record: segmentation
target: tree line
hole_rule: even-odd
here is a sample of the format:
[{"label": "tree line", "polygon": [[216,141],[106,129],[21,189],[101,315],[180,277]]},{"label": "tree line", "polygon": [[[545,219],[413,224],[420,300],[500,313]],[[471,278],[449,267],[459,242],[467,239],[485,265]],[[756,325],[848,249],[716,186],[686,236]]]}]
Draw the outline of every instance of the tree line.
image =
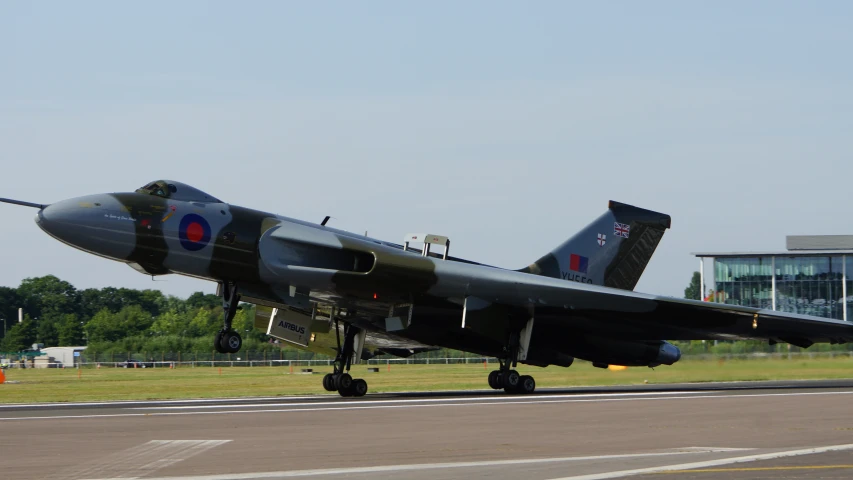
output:
[{"label": "tree line", "polygon": [[[197,292],[183,299],[151,289],[142,290],[109,287],[79,290],[69,283],[52,275],[41,277],[27,278],[16,288],[0,287],[0,320],[2,324],[0,352],[21,352],[38,342],[46,347],[87,345],[92,352],[107,353],[111,351],[131,352],[160,351],[209,352],[212,348],[213,336],[221,327],[224,316],[219,296]],[[254,306],[243,303],[233,322],[233,326],[244,338],[244,347],[256,350],[279,348],[267,344],[267,336],[252,327],[254,316]],[[18,323],[18,308],[23,308],[23,322]]]}]

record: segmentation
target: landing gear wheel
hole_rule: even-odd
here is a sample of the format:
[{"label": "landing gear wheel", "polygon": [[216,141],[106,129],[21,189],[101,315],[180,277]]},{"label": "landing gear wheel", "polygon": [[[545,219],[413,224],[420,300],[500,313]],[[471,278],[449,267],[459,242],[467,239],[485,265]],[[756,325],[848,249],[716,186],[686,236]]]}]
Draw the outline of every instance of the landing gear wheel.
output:
[{"label": "landing gear wheel", "polygon": [[520,382],[520,376],[518,372],[514,370],[510,370],[502,375],[502,386],[509,391],[514,391],[518,386]]},{"label": "landing gear wheel", "polygon": [[221,344],[223,333],[224,332],[220,331],[216,333],[214,340],[214,349],[219,353],[227,353],[227,351],[223,350],[223,348]]},{"label": "landing gear wheel", "polygon": [[237,353],[240,349],[242,345],[242,339],[238,332],[232,331],[224,331],[219,333],[221,335],[218,343],[223,352],[221,353]]},{"label": "landing gear wheel", "polygon": [[335,387],[342,395],[350,389],[352,385],[353,381],[352,377],[347,373],[341,373],[335,380]]},{"label": "landing gear wheel", "polygon": [[366,394],[368,390],[368,386],[366,381],[362,379],[357,379],[353,381],[350,389],[354,397],[362,397]]},{"label": "landing gear wheel", "polygon": [[333,374],[329,373],[324,376],[322,382],[324,389],[331,392],[336,390],[335,385],[335,379]]},{"label": "landing gear wheel", "polygon": [[520,376],[520,380],[516,392],[524,394],[530,394],[534,392],[536,386],[535,381],[533,377],[528,375]]},{"label": "landing gear wheel", "polygon": [[488,376],[488,383],[491,388],[497,390],[502,388],[501,379],[501,372],[497,370],[493,370],[495,371],[490,372]]}]

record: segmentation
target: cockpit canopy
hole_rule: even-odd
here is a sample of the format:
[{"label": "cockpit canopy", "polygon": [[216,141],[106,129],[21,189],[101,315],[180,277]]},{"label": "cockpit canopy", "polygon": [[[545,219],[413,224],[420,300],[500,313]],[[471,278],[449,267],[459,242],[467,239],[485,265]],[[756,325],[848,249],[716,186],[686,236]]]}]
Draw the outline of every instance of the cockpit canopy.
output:
[{"label": "cockpit canopy", "polygon": [[169,180],[157,180],[146,185],[134,191],[137,193],[151,195],[181,201],[215,203],[222,203],[222,201],[204,192],[183,183]]}]

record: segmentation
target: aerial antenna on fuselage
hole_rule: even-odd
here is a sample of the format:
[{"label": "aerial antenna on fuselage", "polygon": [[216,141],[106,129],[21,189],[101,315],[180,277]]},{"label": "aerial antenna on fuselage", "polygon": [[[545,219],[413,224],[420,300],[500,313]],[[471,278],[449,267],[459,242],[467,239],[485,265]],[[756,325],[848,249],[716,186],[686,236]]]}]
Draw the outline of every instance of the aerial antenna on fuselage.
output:
[{"label": "aerial antenna on fuselage", "polygon": [[327,215],[323,220],[321,223],[321,226],[325,226],[328,221],[331,217]]}]

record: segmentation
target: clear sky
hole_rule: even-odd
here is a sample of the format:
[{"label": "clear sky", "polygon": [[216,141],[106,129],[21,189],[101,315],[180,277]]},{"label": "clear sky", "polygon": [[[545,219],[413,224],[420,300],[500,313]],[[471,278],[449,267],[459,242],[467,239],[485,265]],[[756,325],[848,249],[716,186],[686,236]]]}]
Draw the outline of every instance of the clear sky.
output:
[{"label": "clear sky", "polygon": [[[698,262],[689,251],[784,249],[785,234],[853,234],[849,193],[853,171],[853,1],[481,2],[259,2],[0,2],[0,196],[47,203],[92,192],[129,191],[159,177],[187,182],[228,202],[314,221],[333,215],[330,225],[397,242],[410,230],[450,235],[454,254],[510,269],[526,266],[602,213],[611,199],[671,214],[674,221],[638,286],[639,291],[680,296]],[[158,289],[183,297],[196,290],[214,291],[214,284],[171,276],[157,283],[122,264],[93,257],[54,241],[33,224],[34,210],[0,204],[0,285],[15,286],[25,277],[55,274],[81,288],[111,286]]]}]

